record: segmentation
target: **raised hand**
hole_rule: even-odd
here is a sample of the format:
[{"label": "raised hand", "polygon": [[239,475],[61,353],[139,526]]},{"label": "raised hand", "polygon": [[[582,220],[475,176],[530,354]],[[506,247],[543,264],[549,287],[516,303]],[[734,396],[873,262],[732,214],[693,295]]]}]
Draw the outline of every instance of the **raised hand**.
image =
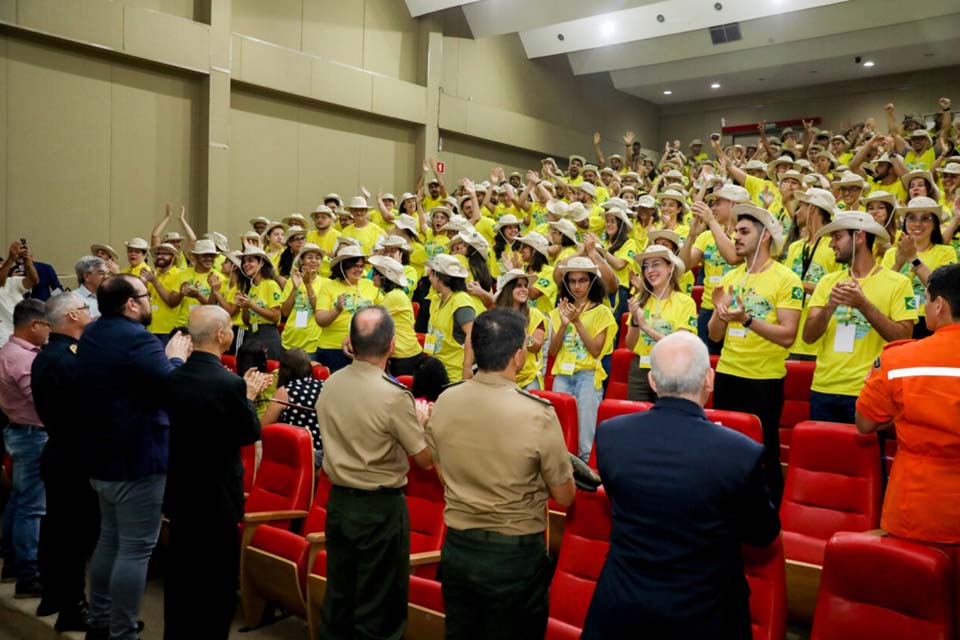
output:
[{"label": "raised hand", "polygon": [[632,145],[635,140],[635,133],[632,131],[627,131],[623,136],[623,142],[627,145]]},{"label": "raised hand", "polygon": [[593,144],[596,145],[600,144],[601,140],[601,136],[599,132],[595,132],[594,134],[593,132]]},{"label": "raised hand", "polygon": [[941,97],[938,101],[939,105],[942,110],[946,110],[951,108],[951,100],[945,97]]}]

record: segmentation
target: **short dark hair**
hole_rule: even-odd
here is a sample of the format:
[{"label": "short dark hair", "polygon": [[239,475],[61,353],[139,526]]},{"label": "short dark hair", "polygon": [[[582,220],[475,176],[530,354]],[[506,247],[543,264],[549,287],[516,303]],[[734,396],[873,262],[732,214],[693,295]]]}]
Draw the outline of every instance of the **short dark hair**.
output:
[{"label": "short dark hair", "polygon": [[[395,334],[395,328],[393,320],[385,308],[379,305],[375,305],[356,312],[351,320],[350,329],[350,336],[351,346],[355,357],[364,357],[371,358],[384,356],[388,353],[391,341]],[[372,331],[361,332],[358,321],[361,316],[376,312],[379,316]]]},{"label": "short dark hair", "polygon": [[242,376],[249,368],[254,368],[263,373],[267,371],[267,353],[266,349],[261,341],[257,339],[245,340],[237,350],[236,354],[237,370],[238,374]]},{"label": "short dark hair", "polygon": [[940,296],[946,300],[950,308],[951,316],[955,319],[960,319],[960,264],[955,263],[938,267],[929,275],[927,286],[928,295],[931,300]]},{"label": "short dark hair", "polygon": [[312,377],[313,367],[308,355],[303,349],[297,348],[292,348],[285,351],[279,361],[279,370],[277,384],[278,388],[287,386],[288,381]]},{"label": "short dark hair", "polygon": [[128,274],[121,274],[107,278],[97,290],[98,308],[103,316],[111,317],[122,316],[127,300],[139,295],[133,283],[140,279]]},{"label": "short dark hair", "polygon": [[40,320],[46,322],[45,311],[45,302],[35,299],[24,299],[17,303],[14,308],[13,315],[13,323],[15,328],[21,328],[36,320]]},{"label": "short dark hair", "polygon": [[435,402],[443,390],[450,383],[449,376],[443,363],[436,358],[424,355],[414,371],[413,378],[412,392],[415,398],[423,398],[431,402]]},{"label": "short dark hair", "polygon": [[355,257],[353,258],[347,258],[341,261],[336,267],[337,268],[331,270],[331,278],[337,280],[346,281],[345,271],[352,269],[358,262],[364,262],[364,257]]},{"label": "short dark hair", "polygon": [[518,311],[504,308],[495,308],[479,314],[474,321],[470,337],[476,363],[480,371],[503,371],[508,365],[515,352],[523,346],[526,336],[526,320]]},{"label": "short dark hair", "polygon": [[438,280],[439,280],[453,292],[466,291],[466,278],[452,276],[436,271],[434,273]]}]

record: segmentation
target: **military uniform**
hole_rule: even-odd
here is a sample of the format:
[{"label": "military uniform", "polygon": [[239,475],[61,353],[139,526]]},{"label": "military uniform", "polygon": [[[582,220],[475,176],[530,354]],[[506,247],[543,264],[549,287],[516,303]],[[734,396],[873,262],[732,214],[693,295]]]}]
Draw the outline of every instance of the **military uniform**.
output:
[{"label": "military uniform", "polygon": [[514,382],[494,372],[480,372],[471,380],[448,388],[436,403],[426,427],[427,442],[442,474],[445,487],[445,520],[448,528],[442,554],[442,589],[445,606],[447,638],[477,637],[543,638],[548,614],[549,565],[544,540],[548,486],[563,485],[572,478],[572,469],[559,422],[550,403],[520,390]]},{"label": "military uniform", "polygon": [[401,638],[406,622],[409,569],[409,522],[404,491],[408,469],[408,457],[426,449],[423,432],[418,421],[413,397],[407,389],[387,377],[382,369],[364,361],[355,361],[329,378],[315,405],[324,448],[323,467],[332,484],[327,510],[326,530],[327,552],[327,587],[323,611],[324,637],[333,639],[358,637]]}]

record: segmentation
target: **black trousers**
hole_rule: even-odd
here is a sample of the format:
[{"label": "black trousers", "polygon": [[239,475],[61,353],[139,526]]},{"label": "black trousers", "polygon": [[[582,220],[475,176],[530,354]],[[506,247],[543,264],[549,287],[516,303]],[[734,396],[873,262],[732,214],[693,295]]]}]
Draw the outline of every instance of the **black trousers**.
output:
[{"label": "black trousers", "polygon": [[716,372],[715,374],[713,408],[754,414],[761,420],[765,450],[764,463],[768,486],[775,505],[779,507],[783,492],[783,479],[780,463],[779,423],[784,403],[784,379],[753,380]]},{"label": "black trousers", "polygon": [[327,507],[326,533],[327,563],[327,583],[322,617],[324,628],[320,637],[332,640],[346,640],[355,638],[402,639],[406,627],[409,583],[409,521],[406,500],[402,490],[387,490],[379,492],[366,492],[334,486],[331,490]]},{"label": "black trousers", "polygon": [[648,375],[651,369],[647,368],[640,368],[638,365],[640,357],[635,355],[631,362],[628,374],[628,400],[635,401],[656,402],[658,397],[649,382]]},{"label": "black trousers", "polygon": [[[445,637],[449,640],[543,640],[549,612],[549,594],[550,566],[542,533],[529,536],[501,536],[477,530],[459,531],[448,529],[443,548],[441,565],[442,591],[445,609]],[[490,539],[477,539],[487,533]]]},{"label": "black trousers", "polygon": [[41,472],[46,494],[46,512],[42,518],[38,548],[38,560],[43,586],[43,598],[56,606],[62,612],[78,610],[81,603],[85,601],[85,578],[86,562],[90,558],[99,536],[99,503],[85,473],[66,464],[41,459]]},{"label": "black trousers", "polygon": [[167,563],[164,584],[164,639],[179,640],[184,638],[227,639],[236,608],[240,549],[240,543],[236,518],[225,514],[208,513],[204,514],[185,514],[172,518],[168,527]]}]

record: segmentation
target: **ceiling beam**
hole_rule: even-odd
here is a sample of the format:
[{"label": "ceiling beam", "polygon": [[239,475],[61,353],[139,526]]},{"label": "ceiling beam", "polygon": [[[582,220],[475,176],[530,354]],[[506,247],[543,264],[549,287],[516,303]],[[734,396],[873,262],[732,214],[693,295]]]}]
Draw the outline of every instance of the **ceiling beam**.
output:
[{"label": "ceiling beam", "polygon": [[407,7],[412,17],[416,17],[458,6],[467,5],[477,0],[406,0]]},{"label": "ceiling beam", "polygon": [[658,0],[499,0],[483,0],[464,6],[463,11],[475,38],[500,35],[534,29],[548,24],[565,22],[649,4]]}]

